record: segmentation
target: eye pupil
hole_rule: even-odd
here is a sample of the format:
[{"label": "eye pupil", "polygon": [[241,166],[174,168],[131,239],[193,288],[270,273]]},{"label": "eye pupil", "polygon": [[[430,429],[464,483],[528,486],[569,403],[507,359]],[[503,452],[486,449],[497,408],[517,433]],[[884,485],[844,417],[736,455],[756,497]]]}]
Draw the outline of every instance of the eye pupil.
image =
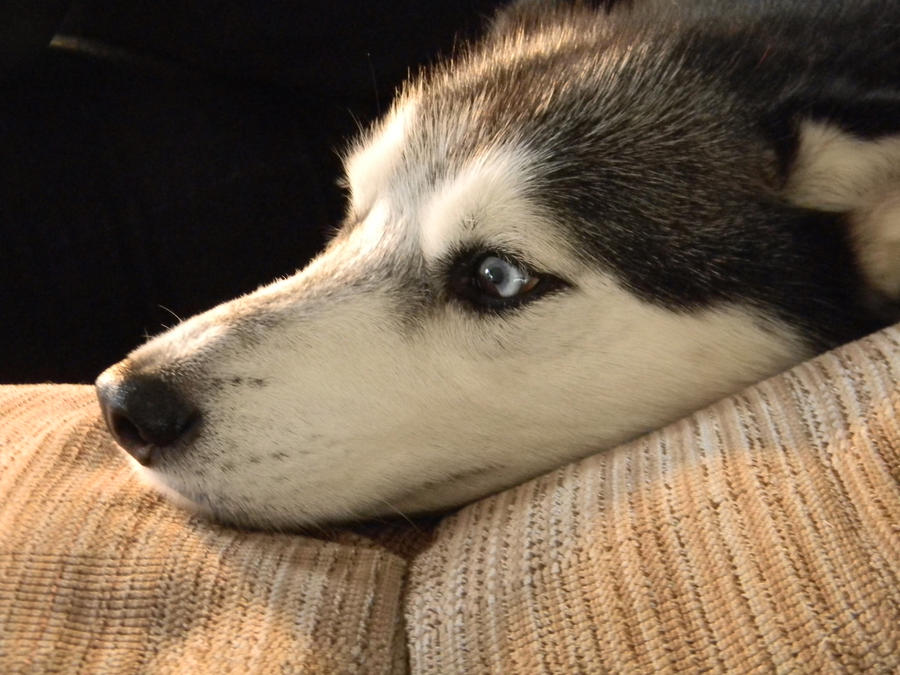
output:
[{"label": "eye pupil", "polygon": [[502,261],[496,258],[488,258],[482,267],[482,277],[496,286],[500,286],[504,284],[508,275],[505,270]]}]

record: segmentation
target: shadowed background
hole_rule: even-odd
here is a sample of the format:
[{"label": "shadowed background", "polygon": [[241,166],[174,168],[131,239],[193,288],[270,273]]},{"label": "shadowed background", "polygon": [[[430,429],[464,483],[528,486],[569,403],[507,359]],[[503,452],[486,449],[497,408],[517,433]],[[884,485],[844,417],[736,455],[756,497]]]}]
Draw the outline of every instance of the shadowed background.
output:
[{"label": "shadowed background", "polygon": [[410,71],[452,49],[454,41],[476,34],[497,3],[486,0],[428,3],[407,0],[367,3],[231,0],[15,1],[0,8],[0,361],[0,382],[90,382],[102,369],[169,324],[301,267],[316,252],[343,213],[338,152],[349,137],[387,108],[395,88]]}]

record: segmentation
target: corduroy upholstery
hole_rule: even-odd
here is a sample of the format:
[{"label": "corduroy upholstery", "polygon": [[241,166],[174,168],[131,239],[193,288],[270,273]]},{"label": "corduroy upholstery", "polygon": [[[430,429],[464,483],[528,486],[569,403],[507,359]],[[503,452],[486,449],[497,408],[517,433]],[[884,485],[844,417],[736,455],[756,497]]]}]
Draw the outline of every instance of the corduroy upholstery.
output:
[{"label": "corduroy upholstery", "polygon": [[433,533],[392,525],[322,537],[238,532],[190,517],[141,486],[102,428],[90,388],[55,385],[0,388],[0,672],[399,672],[408,667],[413,673],[652,672],[898,672],[900,666],[900,330],[897,326],[810,361],[653,434],[473,504],[439,521]]},{"label": "corduroy upholstery", "polygon": [[63,672],[219,673],[284,672],[387,672],[403,654],[403,636],[399,630],[401,587],[406,565],[402,559],[357,537],[350,545],[297,536],[239,532],[195,519],[144,488],[102,427],[91,387],[51,385],[0,388],[0,635],[0,673]]},{"label": "corduroy upholstery", "polygon": [[434,545],[414,561],[409,578],[407,616],[414,673],[472,672],[561,673],[586,672],[900,672],[900,331],[893,329],[820,357],[649,436],[585,460],[471,506],[440,523]]}]

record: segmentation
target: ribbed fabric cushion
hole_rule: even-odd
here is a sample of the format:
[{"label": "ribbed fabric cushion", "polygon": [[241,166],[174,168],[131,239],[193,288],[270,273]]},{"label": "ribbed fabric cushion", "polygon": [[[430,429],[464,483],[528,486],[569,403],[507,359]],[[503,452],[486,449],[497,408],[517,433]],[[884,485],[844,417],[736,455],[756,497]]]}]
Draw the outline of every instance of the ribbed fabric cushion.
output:
[{"label": "ribbed fabric cushion", "polygon": [[385,672],[402,668],[405,663],[400,601],[406,561],[356,536],[353,544],[328,542],[298,536],[255,534],[221,528],[190,517],[140,485],[100,424],[94,393],[90,387],[56,386],[0,387],[0,673],[300,673]]},{"label": "ribbed fabric cushion", "polygon": [[441,522],[436,541],[411,567],[406,607],[412,670],[416,673],[758,672],[900,672],[900,342],[896,327],[816,359],[645,438],[575,464],[471,506]]},{"label": "ribbed fabric cushion", "polygon": [[[372,526],[331,536],[334,541],[233,531],[191,518],[141,486],[102,428],[90,388],[62,386],[0,387],[0,673],[62,672],[139,673],[311,672],[402,672],[406,665],[401,604],[402,593],[413,673],[649,672],[670,670],[724,672],[899,672],[900,657],[900,329],[895,328],[828,354],[643,439],[577,463],[464,509],[442,520],[430,545],[428,529]],[[414,557],[404,590],[405,556]]]}]

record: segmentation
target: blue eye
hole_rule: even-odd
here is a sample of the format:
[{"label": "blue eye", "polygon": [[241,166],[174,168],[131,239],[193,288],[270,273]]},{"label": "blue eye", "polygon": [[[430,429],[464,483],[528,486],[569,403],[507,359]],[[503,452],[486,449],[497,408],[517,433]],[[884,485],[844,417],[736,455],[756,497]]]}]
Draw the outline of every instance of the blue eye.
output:
[{"label": "blue eye", "polygon": [[519,267],[501,258],[492,255],[488,255],[481,259],[478,265],[476,280],[478,287],[485,292],[498,298],[513,298],[533,288],[538,279]]},{"label": "blue eye", "polygon": [[567,283],[551,275],[537,273],[510,257],[495,251],[481,251],[462,255],[452,267],[449,287],[451,292],[476,310],[495,312],[513,308],[540,297],[547,292],[568,287]]}]

